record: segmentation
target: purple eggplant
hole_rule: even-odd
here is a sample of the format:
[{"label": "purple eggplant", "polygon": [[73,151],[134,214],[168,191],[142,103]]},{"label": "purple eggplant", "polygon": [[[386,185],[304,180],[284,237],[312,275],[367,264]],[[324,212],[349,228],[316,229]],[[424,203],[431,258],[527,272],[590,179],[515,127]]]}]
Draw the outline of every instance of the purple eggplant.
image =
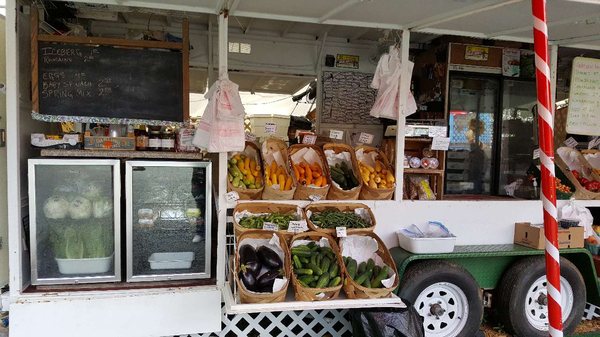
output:
[{"label": "purple eggplant", "polygon": [[240,247],[239,250],[240,269],[243,271],[249,270],[255,277],[259,274],[262,266],[257,256],[256,250],[252,246],[245,244]]},{"label": "purple eggplant", "polygon": [[260,276],[256,282],[255,288],[257,292],[272,292],[274,282],[276,278],[283,278],[283,269],[274,269],[267,272]]},{"label": "purple eggplant", "polygon": [[255,291],[256,287],[256,279],[253,273],[248,270],[244,271],[240,271],[238,275],[240,279],[248,291]]},{"label": "purple eggplant", "polygon": [[266,246],[260,246],[257,251],[258,260],[262,263],[262,265],[269,269],[279,269],[283,267],[282,261],[278,254],[274,251]]}]

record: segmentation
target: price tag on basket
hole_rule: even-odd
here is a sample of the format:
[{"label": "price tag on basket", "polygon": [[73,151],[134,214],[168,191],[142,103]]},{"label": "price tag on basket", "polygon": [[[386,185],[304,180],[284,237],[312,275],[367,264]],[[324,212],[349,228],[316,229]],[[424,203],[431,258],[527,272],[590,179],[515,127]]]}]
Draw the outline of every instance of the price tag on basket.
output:
[{"label": "price tag on basket", "polygon": [[446,137],[447,133],[447,127],[443,126],[430,126],[428,132],[428,136],[432,138],[441,137]]},{"label": "price tag on basket", "polygon": [[306,220],[298,220],[296,221],[290,221],[288,227],[288,232],[294,233],[298,233],[307,231],[308,229]]},{"label": "price tag on basket", "polygon": [[448,137],[434,137],[432,141],[432,145],[430,149],[435,150],[447,151],[449,147],[450,142],[450,138]]},{"label": "price tag on basket", "polygon": [[239,200],[239,196],[238,192],[234,191],[230,191],[232,192],[229,192],[224,195],[227,202],[231,202],[234,203],[238,201]]},{"label": "price tag on basket", "polygon": [[534,150],[533,153],[533,158],[534,160],[540,158],[540,148],[538,148]]},{"label": "price tag on basket", "polygon": [[340,130],[335,130],[331,129],[329,134],[329,138],[334,139],[341,140],[343,137],[344,131]]},{"label": "price tag on basket", "polygon": [[575,148],[578,144],[578,142],[572,137],[570,137],[564,141],[564,145],[565,145],[571,148]]},{"label": "price tag on basket", "polygon": [[600,137],[596,137],[588,143],[588,149],[592,149],[596,147],[600,146]]},{"label": "price tag on basket", "polygon": [[273,134],[275,133],[277,129],[277,125],[275,123],[271,122],[267,122],[266,124],[265,122],[265,133],[268,134]]},{"label": "price tag on basket", "polygon": [[302,144],[314,145],[316,143],[317,137],[316,135],[305,135],[302,140]]},{"label": "price tag on basket", "polygon": [[345,227],[336,227],[336,236],[340,238],[345,237],[347,237],[347,228]]},{"label": "price tag on basket", "polygon": [[270,222],[267,222],[263,223],[263,230],[276,231],[278,231],[279,230],[278,225]]},{"label": "price tag on basket", "polygon": [[321,200],[322,197],[319,195],[309,195],[308,199],[309,198],[312,201],[317,201]]},{"label": "price tag on basket", "polygon": [[252,134],[254,133],[246,132],[245,135],[245,140],[248,141],[252,142],[256,141],[256,135]]},{"label": "price tag on basket", "polygon": [[372,144],[374,137],[372,134],[361,132],[358,139],[358,142],[364,144]]}]

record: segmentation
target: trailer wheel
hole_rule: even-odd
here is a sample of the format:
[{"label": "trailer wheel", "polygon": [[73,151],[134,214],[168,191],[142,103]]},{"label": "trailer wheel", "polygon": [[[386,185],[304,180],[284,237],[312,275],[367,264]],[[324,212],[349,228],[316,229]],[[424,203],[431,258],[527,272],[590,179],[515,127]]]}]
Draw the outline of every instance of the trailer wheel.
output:
[{"label": "trailer wheel", "polygon": [[400,286],[399,296],[414,304],[415,308],[424,320],[423,324],[426,337],[473,337],[479,329],[483,314],[482,298],[479,286],[469,272],[457,264],[446,261],[425,261],[410,266],[403,277]]},{"label": "trailer wheel", "polygon": [[[545,274],[545,264],[544,257],[530,257],[521,260],[512,265],[502,278],[498,292],[498,305],[497,310],[499,318],[507,329],[519,336],[542,337],[548,336],[548,315],[547,282]],[[562,295],[561,308],[562,306],[563,327],[564,335],[572,334],[583,316],[586,300],[586,288],[583,278],[575,265],[566,259],[560,258],[561,272],[560,286]]]}]

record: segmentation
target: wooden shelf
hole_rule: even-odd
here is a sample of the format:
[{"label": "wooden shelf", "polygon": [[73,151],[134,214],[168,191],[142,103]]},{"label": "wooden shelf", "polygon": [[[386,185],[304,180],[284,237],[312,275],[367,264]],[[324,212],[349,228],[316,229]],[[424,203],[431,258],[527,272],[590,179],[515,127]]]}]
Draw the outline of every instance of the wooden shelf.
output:
[{"label": "wooden shelf", "polygon": [[405,141],[420,142],[425,142],[430,143],[432,142],[432,138],[416,137],[405,137]]},{"label": "wooden shelf", "polygon": [[413,168],[412,168],[405,168],[404,171],[405,174],[418,174],[443,175],[445,170],[435,169]]},{"label": "wooden shelf", "polygon": [[73,150],[51,149],[41,149],[41,156],[48,157],[75,157],[98,158],[124,158],[147,159],[176,159],[199,160],[203,160],[203,154],[200,152],[188,153],[190,152],[173,152],[151,151],[122,151],[100,150]]}]

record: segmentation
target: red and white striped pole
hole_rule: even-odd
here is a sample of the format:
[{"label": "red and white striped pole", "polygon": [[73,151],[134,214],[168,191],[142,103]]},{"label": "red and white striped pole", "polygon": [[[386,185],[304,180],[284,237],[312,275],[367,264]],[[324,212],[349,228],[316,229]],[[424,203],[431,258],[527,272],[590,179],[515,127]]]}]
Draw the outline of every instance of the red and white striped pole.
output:
[{"label": "red and white striped pole", "polygon": [[554,337],[563,337],[560,284],[560,270],[557,234],[557,216],[555,182],[553,127],[553,114],[554,110],[551,89],[548,44],[548,37],[546,19],[546,0],[532,0],[532,9],[534,24],[534,41],[536,74],[538,116],[541,169],[541,183],[542,191],[541,196],[543,204],[544,230],[546,238],[545,249],[547,283],[549,322],[549,336]]}]

